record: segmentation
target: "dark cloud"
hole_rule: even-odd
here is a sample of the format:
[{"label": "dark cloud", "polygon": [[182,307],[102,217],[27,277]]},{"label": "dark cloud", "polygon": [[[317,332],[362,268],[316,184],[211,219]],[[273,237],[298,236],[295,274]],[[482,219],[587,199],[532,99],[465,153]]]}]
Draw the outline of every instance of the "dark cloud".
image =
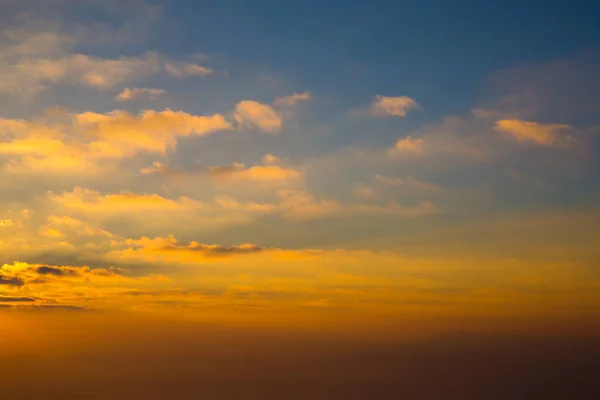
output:
[{"label": "dark cloud", "polygon": [[36,301],[36,299],[32,297],[22,296],[18,297],[12,296],[1,296],[0,294],[0,303],[5,302],[32,302]]},{"label": "dark cloud", "polygon": [[108,268],[101,268],[91,269],[90,272],[95,275],[102,276],[111,276],[124,275],[126,271],[121,268],[112,267]]},{"label": "dark cloud", "polygon": [[81,306],[69,305],[40,305],[34,307],[38,309],[49,310],[59,310],[76,311],[80,311],[85,310],[85,308]]},{"label": "dark cloud", "polygon": [[78,271],[74,269],[70,268],[62,267],[44,266],[40,266],[35,269],[36,273],[43,275],[66,276],[78,276],[80,275]]},{"label": "dark cloud", "polygon": [[266,251],[262,248],[252,244],[246,244],[238,246],[229,246],[211,245],[195,242],[190,242],[189,244],[177,243],[166,245],[162,247],[163,250],[176,251],[186,251],[199,252],[203,253],[207,256],[223,256],[241,254],[251,254]]},{"label": "dark cloud", "polygon": [[24,285],[24,281],[21,278],[17,277],[11,277],[0,275],[0,285],[4,285],[11,286],[19,287]]}]

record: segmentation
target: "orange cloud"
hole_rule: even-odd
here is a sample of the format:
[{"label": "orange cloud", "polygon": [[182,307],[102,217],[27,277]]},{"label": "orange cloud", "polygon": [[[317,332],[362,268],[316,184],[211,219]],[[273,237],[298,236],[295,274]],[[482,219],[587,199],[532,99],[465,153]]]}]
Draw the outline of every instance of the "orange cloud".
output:
[{"label": "orange cloud", "polygon": [[275,165],[257,165],[246,168],[244,164],[235,163],[230,166],[220,167],[209,167],[209,173],[214,177],[237,181],[251,181],[260,182],[296,180],[301,178],[302,174],[297,170],[289,168],[285,168]]},{"label": "orange cloud", "polygon": [[112,194],[102,195],[100,192],[78,187],[71,192],[67,192],[60,195],[50,194],[51,200],[68,208],[74,209],[87,210],[99,213],[107,212],[114,213],[149,212],[150,211],[187,210],[201,206],[201,204],[189,198],[182,197],[177,200],[168,199],[156,194],[136,194],[125,191],[118,194]]},{"label": "orange cloud", "polygon": [[166,109],[162,111],[146,110],[137,115],[118,110],[105,114],[86,112],[69,116],[65,113],[48,114],[49,121],[43,122],[1,119],[0,126],[3,130],[3,135],[0,139],[0,154],[12,156],[5,168],[13,172],[26,171],[49,172],[59,172],[66,171],[86,173],[98,171],[110,166],[100,161],[108,159],[120,159],[144,152],[164,154],[176,146],[178,137],[187,136],[202,136],[225,130],[232,129],[232,125],[220,114],[209,116],[192,115],[184,112]]},{"label": "orange cloud", "polygon": [[179,111],[166,110],[162,111],[147,110],[136,116],[122,111],[116,111],[106,114],[87,112],[75,115],[75,120],[78,126],[82,128],[86,136],[97,139],[88,144],[92,155],[111,157],[120,157],[134,154],[139,151],[157,152],[163,154],[169,149],[175,147],[177,136],[206,135],[221,130],[232,129],[231,125],[221,114],[215,114],[211,116],[198,116]]},{"label": "orange cloud", "polygon": [[570,135],[561,136],[561,132],[572,129],[570,126],[557,124],[541,124],[533,122],[512,119],[514,120],[498,120],[495,125],[496,129],[508,135],[517,141],[523,143],[527,142],[541,146],[565,146],[571,139]]},{"label": "orange cloud", "polygon": [[250,100],[243,100],[236,105],[235,116],[239,126],[256,128],[266,133],[278,133],[282,127],[282,121],[280,116],[271,106]]}]

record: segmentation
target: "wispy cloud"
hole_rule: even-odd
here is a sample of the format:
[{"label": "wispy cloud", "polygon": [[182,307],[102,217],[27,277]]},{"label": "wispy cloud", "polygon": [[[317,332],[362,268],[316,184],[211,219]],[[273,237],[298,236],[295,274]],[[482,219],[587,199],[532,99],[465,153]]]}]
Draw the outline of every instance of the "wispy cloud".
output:
[{"label": "wispy cloud", "polygon": [[148,88],[126,88],[116,96],[114,100],[123,101],[130,101],[138,99],[148,99],[152,100],[157,98],[167,93],[164,89]]}]

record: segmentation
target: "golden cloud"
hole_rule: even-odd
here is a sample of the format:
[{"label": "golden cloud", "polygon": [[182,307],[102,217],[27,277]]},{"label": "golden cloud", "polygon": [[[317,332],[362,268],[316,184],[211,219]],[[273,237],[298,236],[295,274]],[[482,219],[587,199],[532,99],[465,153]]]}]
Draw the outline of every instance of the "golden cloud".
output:
[{"label": "golden cloud", "polygon": [[572,130],[571,126],[558,124],[541,124],[534,122],[513,119],[511,120],[500,120],[495,123],[495,126],[498,131],[505,133],[517,141],[523,143],[530,143],[541,146],[546,146],[563,147],[568,145],[573,139],[568,135],[562,135],[561,132]]},{"label": "golden cloud", "polygon": [[235,116],[239,126],[245,127],[256,128],[266,133],[278,133],[282,127],[282,121],[280,116],[271,106],[250,100],[243,100],[236,105]]}]

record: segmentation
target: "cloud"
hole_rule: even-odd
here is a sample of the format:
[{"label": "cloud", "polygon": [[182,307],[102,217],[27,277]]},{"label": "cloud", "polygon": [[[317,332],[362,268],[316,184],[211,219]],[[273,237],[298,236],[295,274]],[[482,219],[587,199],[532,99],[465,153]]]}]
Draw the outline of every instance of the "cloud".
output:
[{"label": "cloud", "polygon": [[274,101],[273,105],[276,107],[283,107],[292,108],[298,105],[300,102],[312,100],[312,96],[311,96],[310,92],[305,92],[301,93],[295,93],[291,95],[283,97],[278,98]]},{"label": "cloud", "polygon": [[425,141],[420,138],[413,138],[409,135],[408,137],[399,139],[395,144],[393,148],[393,152],[400,154],[404,153],[419,154],[423,152],[425,145]]},{"label": "cloud", "polygon": [[394,116],[405,117],[408,112],[409,111],[419,106],[417,102],[409,97],[403,96],[393,97],[377,95],[375,96],[370,109],[373,116],[379,117]]},{"label": "cloud", "polygon": [[159,56],[155,53],[150,53],[137,57],[123,57],[115,59],[104,59],[83,54],[73,54],[55,58],[23,58],[13,62],[6,62],[0,52],[0,72],[2,76],[0,80],[0,91],[15,93],[21,92],[34,93],[44,89],[51,85],[58,84],[81,85],[99,89],[109,89],[123,82],[142,78],[160,71]]},{"label": "cloud", "polygon": [[118,101],[130,101],[138,99],[146,99],[153,100],[160,96],[165,95],[166,91],[162,89],[148,88],[126,88],[114,98]]},{"label": "cloud", "polygon": [[102,195],[100,192],[79,187],[70,192],[66,192],[60,195],[49,194],[51,200],[69,209],[73,209],[98,213],[104,213],[117,214],[124,213],[156,211],[183,211],[202,206],[201,204],[187,197],[182,197],[176,200],[171,200],[156,194],[136,194],[131,192],[125,191],[118,194],[110,194]]},{"label": "cloud", "polygon": [[17,277],[13,277],[7,276],[2,275],[0,269],[0,286],[3,285],[16,287],[20,287],[24,285],[25,284],[23,280]]},{"label": "cloud", "polygon": [[26,296],[6,296],[0,295],[0,303],[11,302],[11,303],[16,302],[20,303],[23,302],[35,302],[36,300],[35,298]]},{"label": "cloud", "polygon": [[194,241],[187,243],[183,243],[171,236],[167,238],[156,238],[152,239],[144,237],[137,240],[127,240],[127,245],[131,248],[149,252],[182,253],[197,253],[203,257],[220,257],[238,255],[242,255],[259,253],[266,250],[253,244],[248,243],[237,246],[225,246],[213,244],[205,244]]},{"label": "cloud", "polygon": [[514,120],[500,120],[495,123],[495,128],[499,131],[505,133],[520,143],[531,143],[539,146],[558,147],[563,147],[573,140],[569,135],[561,136],[561,132],[572,130],[571,126],[559,124],[541,124],[533,122],[512,119]]},{"label": "cloud", "polygon": [[282,127],[282,121],[280,116],[271,106],[250,100],[244,100],[236,104],[235,117],[240,127],[256,128],[266,133],[278,133]]},{"label": "cloud", "polygon": [[154,161],[151,165],[140,170],[141,173],[147,175],[159,174],[173,176],[180,176],[188,174],[193,172],[196,170],[190,170],[174,168],[157,161]]},{"label": "cloud", "polygon": [[303,175],[297,170],[289,168],[285,168],[275,165],[256,165],[246,168],[244,164],[235,163],[230,166],[209,167],[208,170],[210,175],[214,177],[237,182],[242,181],[265,182],[282,181],[299,180]]},{"label": "cloud", "polygon": [[36,268],[35,272],[41,275],[65,276],[79,276],[79,272],[76,268],[62,267],[56,267],[43,265]]},{"label": "cloud", "polygon": [[[498,150],[494,146],[492,131],[487,123],[474,119],[467,119],[452,117],[445,117],[441,123],[428,125],[408,135],[397,140],[395,144],[387,150],[388,154],[394,161],[422,162],[426,161],[442,167],[449,160],[465,162],[482,162],[491,153]],[[440,161],[443,155],[445,161]]]},{"label": "cloud", "polygon": [[100,139],[89,143],[90,152],[99,156],[112,156],[121,157],[135,154],[139,151],[157,152],[163,154],[169,149],[176,145],[176,137],[193,135],[198,136],[206,135],[217,131],[232,129],[231,125],[222,115],[202,116],[193,115],[180,111],[174,111],[167,109],[163,111],[147,110],[136,116],[122,111],[116,111],[106,114],[90,112],[75,115],[76,124],[83,129],[88,137]]},{"label": "cloud", "polygon": [[425,201],[412,206],[405,206],[394,202],[390,202],[382,205],[376,204],[346,204],[331,200],[317,200],[312,196],[304,192],[296,190],[284,190],[279,193],[281,200],[280,209],[283,216],[288,219],[293,220],[307,220],[340,216],[370,216],[383,215],[394,216],[402,218],[413,218],[422,217],[438,213],[440,211],[434,203]]},{"label": "cloud", "polygon": [[72,51],[85,37],[81,31],[69,34],[52,31],[27,31],[23,29],[8,29],[0,39],[0,92],[12,94],[34,94],[54,86],[63,85],[80,86],[103,90],[107,90],[124,83],[137,81],[159,73],[166,73],[172,77],[205,76],[215,73],[215,71],[195,63],[173,60],[156,52],[149,52],[139,55],[131,55],[112,58],[105,58]]},{"label": "cloud", "polygon": [[279,157],[274,156],[274,155],[269,153],[262,157],[261,160],[264,164],[276,164],[280,162],[281,161]]},{"label": "cloud", "polygon": [[169,75],[178,78],[193,76],[197,76],[201,77],[210,75],[215,72],[213,69],[207,68],[195,63],[175,63],[167,62],[165,65],[165,69]]},{"label": "cloud", "polygon": [[261,158],[261,162],[267,165],[257,165],[247,166],[244,164],[235,162],[229,165],[209,166],[203,166],[198,164],[187,168],[175,168],[164,164],[160,162],[155,162],[151,165],[141,169],[141,173],[147,175],[164,175],[178,177],[193,174],[206,174],[211,177],[220,182],[228,182],[237,183],[245,181],[254,182],[275,182],[292,181],[301,179],[303,175],[300,171],[292,168],[274,165],[281,161],[275,156],[269,154]]},{"label": "cloud", "polygon": [[162,111],[146,110],[137,115],[118,110],[104,114],[91,112],[68,115],[47,116],[56,119],[49,121],[35,121],[0,119],[0,128],[3,128],[3,134],[0,138],[0,155],[10,156],[12,161],[5,166],[12,172],[27,171],[36,171],[41,173],[70,171],[90,173],[107,167],[103,160],[118,160],[146,152],[163,154],[176,147],[178,138],[188,136],[204,136],[220,131],[232,129],[232,125],[220,114],[201,116],[166,109]]}]

